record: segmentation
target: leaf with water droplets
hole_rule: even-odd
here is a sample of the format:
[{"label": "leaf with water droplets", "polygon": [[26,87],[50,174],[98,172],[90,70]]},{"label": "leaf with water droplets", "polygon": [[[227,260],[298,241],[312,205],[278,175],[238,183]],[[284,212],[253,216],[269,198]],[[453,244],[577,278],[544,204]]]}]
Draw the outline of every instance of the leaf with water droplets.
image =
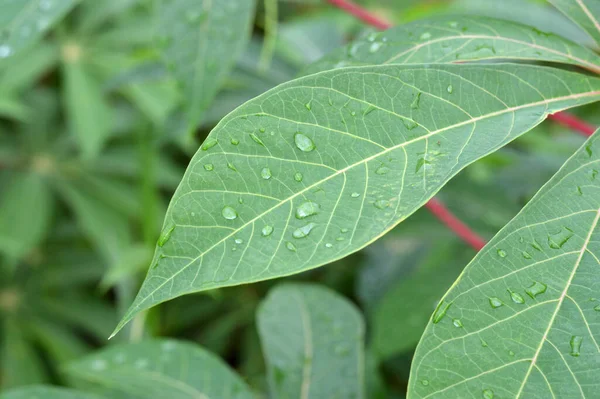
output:
[{"label": "leaf with water droplets", "polygon": [[[588,49],[555,35],[539,35],[531,27],[512,22],[477,16],[442,16],[417,21],[394,27],[382,33],[372,42],[369,37],[356,40],[347,46],[329,54],[307,68],[305,74],[355,65],[401,64],[408,63],[448,63],[467,60],[524,59],[572,64],[600,72],[600,58]],[[451,84],[444,82],[446,89],[446,96],[462,88],[461,83]],[[376,52],[371,51],[374,43],[385,43],[384,47],[379,45]],[[554,0],[569,2],[574,0]],[[414,40],[418,36],[422,40]]]},{"label": "leaf with water droplets", "polygon": [[254,13],[254,1],[241,0],[159,0],[157,9],[158,27],[158,36],[163,38],[165,45],[161,48],[164,62],[172,66],[172,74],[180,82],[185,100],[186,124],[190,131],[196,127],[225,79],[233,67],[236,60],[242,51],[249,37]]},{"label": "leaf with water droplets", "polygon": [[[598,312],[600,308],[593,296],[600,285],[600,182],[590,182],[586,174],[589,168],[600,166],[600,135],[597,131],[563,166],[544,186],[513,220],[506,225],[476,256],[442,300],[453,304],[446,317],[437,324],[429,324],[417,348],[412,366],[408,398],[448,398],[479,397],[482,386],[494,391],[497,397],[524,398],[595,398],[600,390],[600,380],[592,372],[600,363],[600,328]],[[516,256],[498,257],[497,248],[505,248],[509,254],[530,249],[530,243],[544,242],[548,236],[550,245],[540,245],[533,258]],[[574,185],[586,185],[584,196],[568,196]],[[486,298],[499,298],[505,305],[495,308],[486,303]],[[450,321],[458,316],[465,326],[458,330]],[[424,378],[430,378],[431,384],[425,388],[418,382]],[[480,345],[482,340],[488,343],[487,348]],[[591,158],[585,148],[592,148]],[[449,363],[450,358],[461,360]],[[564,203],[560,198],[569,198]]]},{"label": "leaf with water droplets", "polygon": [[581,27],[595,40],[597,44],[600,44],[600,2],[597,0],[548,0],[552,4],[568,17]]},{"label": "leaf with water droplets", "polygon": [[0,0],[0,59],[13,56],[15,53],[31,45],[43,37],[45,33],[65,16],[79,2],[76,0]]},{"label": "leaf with water droplets", "polygon": [[[114,345],[96,352],[68,365],[65,372],[81,386],[88,386],[96,391],[100,390],[107,398],[220,398],[249,399],[254,397],[244,381],[217,356],[192,343],[165,339],[126,344]],[[217,381],[220,383],[207,383],[207,381]]]},{"label": "leaf with water droplets", "polygon": [[[169,206],[165,221],[178,226],[162,251],[167,256],[158,268],[150,270],[135,301],[124,320],[153,305],[184,294],[297,273],[320,266],[359,250],[416,211],[450,179],[468,165],[494,151],[540,123],[548,113],[600,99],[600,79],[547,67],[520,65],[445,65],[401,65],[356,67],[324,72],[285,83],[244,104],[223,119],[208,136],[207,141],[219,143],[195,154]],[[318,227],[302,240],[294,240],[292,232],[308,223],[315,223]],[[247,134],[260,127],[275,134],[260,136],[265,146],[256,144]],[[371,104],[379,110],[366,116],[359,112],[352,118],[344,108],[361,110]],[[444,98],[448,82],[461,86],[461,94]],[[238,217],[232,220],[221,215],[224,206],[234,207]],[[259,234],[264,224],[276,228],[268,241]],[[244,242],[233,254],[230,247],[233,236],[243,238]],[[273,176],[267,183],[259,173],[264,168],[269,168]],[[227,144],[232,136],[243,138],[236,148]],[[420,91],[419,109],[409,107]],[[415,171],[419,159],[428,159],[428,164]],[[341,124],[340,114],[357,122]],[[404,124],[405,120],[414,120],[415,127],[409,130]],[[339,242],[341,226],[350,230]],[[312,100],[310,112],[300,105]],[[215,166],[209,173],[203,166],[209,162]],[[287,248],[286,242],[293,242],[296,251]],[[332,96],[336,106],[327,105]],[[326,248],[325,243],[335,243],[333,248]],[[295,177],[298,172],[303,176],[301,182]],[[236,172],[228,168],[228,164],[235,165]],[[196,212],[196,218],[190,218],[190,211]],[[570,247],[574,237],[562,248]],[[238,198],[243,198],[243,204],[237,205]]]},{"label": "leaf with water droplets", "polygon": [[[266,299],[260,304],[257,316],[257,321],[261,344],[267,365],[267,375],[269,380],[270,398],[364,398],[363,374],[364,350],[364,325],[361,315],[352,303],[329,289],[317,285],[283,284],[270,291]],[[322,378],[330,374],[333,378]]]}]

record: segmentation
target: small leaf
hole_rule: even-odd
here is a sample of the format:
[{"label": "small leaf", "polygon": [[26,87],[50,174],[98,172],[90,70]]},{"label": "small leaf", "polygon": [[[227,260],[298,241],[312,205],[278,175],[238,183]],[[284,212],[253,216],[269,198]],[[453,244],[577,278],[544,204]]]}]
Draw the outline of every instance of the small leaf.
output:
[{"label": "small leaf", "polygon": [[158,41],[163,50],[163,59],[181,85],[184,95],[189,130],[195,128],[240,54],[249,37],[254,9],[254,0],[160,0],[158,10]]},{"label": "small leaf", "polygon": [[95,353],[69,365],[67,372],[82,385],[91,385],[105,393],[107,397],[122,397],[126,395],[143,398],[216,398],[251,399],[253,396],[243,380],[237,375],[220,359],[197,345],[171,340],[155,340],[132,344],[115,345]]},{"label": "small leaf", "polygon": [[[555,35],[547,34],[526,25],[484,17],[444,16],[425,20],[421,20],[392,28],[384,32],[371,34],[329,54],[319,61],[308,67],[306,74],[330,69],[354,65],[385,64],[451,63],[468,61],[509,59],[520,60],[537,60],[573,64],[600,73],[600,57],[590,50]],[[447,85],[445,89],[450,93],[456,89],[455,85]],[[378,44],[377,51],[373,51],[374,44]]]},{"label": "small leaf", "polygon": [[[570,397],[592,398],[597,396],[600,382],[591,372],[600,364],[600,330],[598,326],[597,295],[600,278],[598,271],[600,254],[600,178],[590,180],[588,172],[600,167],[600,136],[597,132],[558,171],[512,221],[508,223],[466,268],[441,302],[452,304],[445,318],[436,324],[430,322],[419,344],[413,361],[408,398],[430,398],[478,397],[483,390],[489,390],[499,397],[521,398]],[[540,250],[530,251],[531,257],[522,256],[521,251],[528,248],[535,240]],[[504,305],[495,308],[488,303],[489,298],[498,298]],[[458,329],[452,325],[452,318],[460,317],[464,328]],[[583,195],[573,195],[574,186],[585,186]],[[498,247],[505,248],[506,256],[500,259],[496,252]],[[426,378],[431,382],[426,387],[418,382]],[[559,245],[556,236],[564,238]]]},{"label": "small leaf", "polygon": [[594,39],[597,44],[600,44],[600,1],[596,0],[548,0],[552,4],[573,21],[582,28]]},{"label": "small leaf", "polygon": [[[364,327],[361,315],[351,303],[328,289],[315,285],[280,285],[272,290],[259,308],[257,319],[260,337],[267,365],[271,398],[317,398],[321,397],[364,398],[364,351],[363,347]],[[327,374],[332,377],[324,378]]]}]

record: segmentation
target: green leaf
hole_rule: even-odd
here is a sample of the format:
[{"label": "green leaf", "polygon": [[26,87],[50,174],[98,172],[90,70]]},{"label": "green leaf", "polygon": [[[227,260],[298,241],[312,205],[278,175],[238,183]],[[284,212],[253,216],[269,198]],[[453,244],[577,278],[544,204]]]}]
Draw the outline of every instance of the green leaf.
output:
[{"label": "green leaf", "polygon": [[78,1],[76,0],[0,0],[0,8],[2,12],[0,15],[0,60],[11,56],[17,52],[40,39],[52,26],[66,15]]},{"label": "green leaf", "polygon": [[552,4],[578,25],[582,27],[595,41],[598,44],[600,44],[600,0],[548,0]]},{"label": "green leaf", "polygon": [[0,399],[34,399],[38,398],[49,399],[99,399],[102,397],[69,389],[49,386],[41,386],[33,386],[11,390],[0,395]]},{"label": "green leaf", "polygon": [[47,233],[49,226],[54,204],[52,195],[44,179],[38,175],[30,173],[25,174],[19,173],[13,177],[6,186],[2,188],[2,194],[0,198],[0,250],[9,256],[17,259],[25,255],[43,239]]},{"label": "green leaf", "polygon": [[372,64],[443,63],[479,60],[497,60],[502,59],[547,61],[577,65],[600,73],[600,58],[592,51],[553,34],[546,33],[525,25],[483,17],[444,16],[425,20],[421,20],[393,28],[381,33],[373,33],[334,52],[308,67],[306,72],[310,73],[347,66]]},{"label": "green leaf", "polygon": [[596,398],[600,382],[592,372],[600,363],[600,302],[597,297],[600,279],[598,271],[600,254],[600,180],[597,176],[600,165],[600,136],[596,133],[564,165],[509,224],[500,231],[466,268],[450,290],[440,302],[419,344],[412,367],[408,398],[450,398],[475,397],[488,391],[488,397],[535,398]]},{"label": "green leaf", "polygon": [[504,145],[541,122],[548,113],[596,100],[600,94],[600,79],[549,68],[506,64],[497,66],[475,65],[377,66],[348,68],[311,75],[279,86],[238,108],[217,125],[192,160],[170,206],[151,268],[136,299],[118,329],[139,311],[186,293],[252,282],[298,273],[344,257],[376,240],[425,203],[452,177],[469,164]]},{"label": "green leaf", "polygon": [[279,286],[272,290],[260,306],[257,318],[259,332],[268,370],[268,375],[271,397],[276,398],[319,398],[323,397],[358,398],[364,397],[364,326],[362,317],[354,305],[334,292],[316,285],[287,284]]},{"label": "green leaf", "polygon": [[159,4],[158,14],[159,24],[159,33],[165,62],[181,85],[184,95],[189,129],[195,129],[203,114],[210,104],[225,78],[229,74],[249,37],[254,9],[254,0],[178,0],[172,1],[162,0]]},{"label": "green leaf", "polygon": [[169,340],[156,340],[139,343],[111,346],[70,365],[67,371],[70,375],[82,384],[94,386],[108,397],[116,397],[120,394],[127,394],[127,398],[164,398],[179,399],[202,398],[225,398],[240,399],[253,397],[245,383],[220,359],[197,345]]}]

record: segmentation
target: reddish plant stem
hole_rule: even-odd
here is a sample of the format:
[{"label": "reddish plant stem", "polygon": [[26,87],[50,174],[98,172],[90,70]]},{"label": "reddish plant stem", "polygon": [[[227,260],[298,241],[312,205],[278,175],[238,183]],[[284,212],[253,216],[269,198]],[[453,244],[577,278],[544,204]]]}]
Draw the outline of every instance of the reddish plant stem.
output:
[{"label": "reddish plant stem", "polygon": [[[450,212],[440,200],[432,198],[425,206],[443,223],[466,243],[478,251],[485,246],[486,241]],[[382,30],[390,28],[392,25],[361,7],[347,0],[327,0],[330,4],[343,10],[369,25]],[[563,112],[559,112],[554,114],[549,115],[549,118],[564,126],[568,127],[585,136],[591,136],[596,129],[593,125],[581,120],[573,115]]]}]

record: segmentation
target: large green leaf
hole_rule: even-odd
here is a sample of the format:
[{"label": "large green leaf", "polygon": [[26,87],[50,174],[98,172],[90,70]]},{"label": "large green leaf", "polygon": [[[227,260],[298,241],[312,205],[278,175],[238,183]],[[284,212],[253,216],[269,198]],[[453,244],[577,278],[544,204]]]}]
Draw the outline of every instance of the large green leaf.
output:
[{"label": "large green leaf", "polygon": [[597,134],[584,145],[536,195],[528,204],[477,256],[467,267],[452,288],[441,301],[418,347],[412,367],[409,398],[463,398],[467,397],[534,398],[596,398],[600,385],[597,373],[600,361],[600,302],[597,298],[600,286],[600,226],[600,180],[597,176],[600,165],[600,140]]},{"label": "large green leaf", "polygon": [[551,3],[581,27],[595,40],[597,44],[600,44],[600,0],[548,0]]},{"label": "large green leaf", "polygon": [[80,385],[90,386],[112,398],[143,399],[163,398],[180,399],[202,398],[211,399],[229,398],[234,399],[252,398],[253,396],[241,378],[217,357],[196,345],[172,340],[163,340],[111,346],[70,365],[67,371]]},{"label": "large green leaf", "polygon": [[79,0],[0,0],[0,39],[0,59],[8,57],[39,39],[50,27],[68,13]]},{"label": "large green leaf", "polygon": [[483,17],[444,16],[425,20],[421,20],[395,27],[380,33],[373,33],[334,52],[308,67],[307,73],[353,65],[462,62],[472,60],[496,60],[503,59],[548,61],[574,64],[600,73],[600,57],[590,50],[553,34],[546,33],[525,25]]},{"label": "large green leaf", "polygon": [[99,399],[102,397],[69,389],[41,385],[39,386],[32,386],[13,390],[0,394],[0,399]]},{"label": "large green leaf", "polygon": [[281,285],[272,290],[260,307],[258,313],[258,326],[263,349],[267,363],[271,398],[364,398],[364,327],[361,315],[351,303],[328,289],[314,285]]},{"label": "large green leaf", "polygon": [[548,113],[596,100],[600,94],[600,79],[544,67],[509,65],[449,65],[401,65],[346,68],[312,75],[284,84],[243,105],[223,119],[212,132],[192,160],[168,210],[153,262],[142,288],[119,328],[137,312],[186,293],[274,278],[304,271],[343,257],[369,244],[419,208],[462,168],[500,147],[541,122]]},{"label": "large green leaf", "polygon": [[212,101],[223,80],[232,69],[250,34],[250,25],[254,10],[254,0],[161,0],[158,7],[159,31],[165,61],[181,85],[185,98],[185,106],[187,114],[188,127],[193,130],[200,120],[203,113]]}]

